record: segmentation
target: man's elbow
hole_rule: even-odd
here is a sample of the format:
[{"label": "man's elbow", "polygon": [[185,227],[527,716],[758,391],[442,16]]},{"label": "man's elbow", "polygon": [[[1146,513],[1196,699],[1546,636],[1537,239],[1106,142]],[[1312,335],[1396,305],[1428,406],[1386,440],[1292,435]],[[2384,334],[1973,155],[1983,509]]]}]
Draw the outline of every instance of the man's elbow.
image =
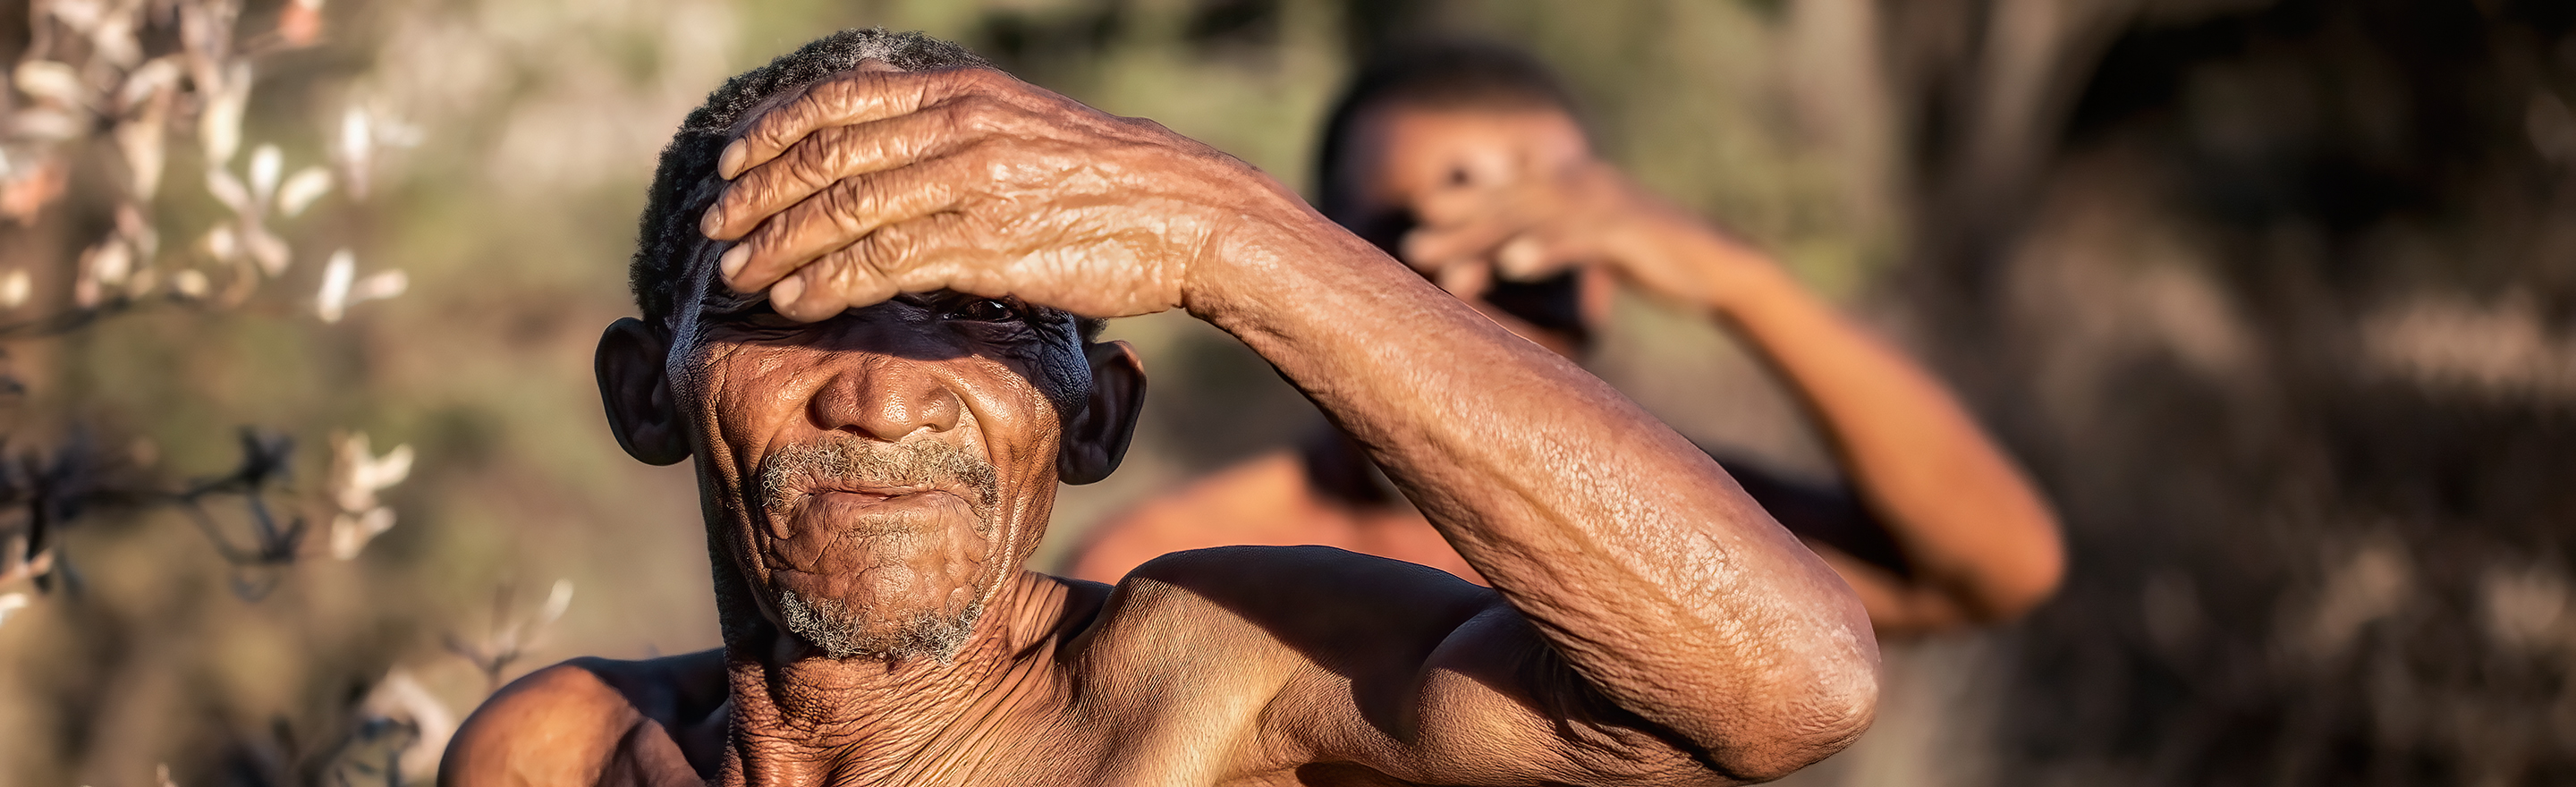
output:
[{"label": "man's elbow", "polygon": [[1764,733],[1738,740],[1738,744],[1708,751],[1709,764],[1735,782],[1762,782],[1778,779],[1839,752],[1865,732],[1874,720],[1879,688],[1875,663],[1861,663],[1835,669],[1829,674],[1819,675],[1818,683],[1778,703]]}]

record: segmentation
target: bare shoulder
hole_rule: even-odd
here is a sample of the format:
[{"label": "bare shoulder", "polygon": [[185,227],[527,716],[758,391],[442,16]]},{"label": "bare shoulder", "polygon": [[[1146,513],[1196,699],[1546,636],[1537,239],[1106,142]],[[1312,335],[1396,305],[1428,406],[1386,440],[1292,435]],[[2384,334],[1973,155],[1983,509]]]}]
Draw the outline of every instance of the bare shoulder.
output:
[{"label": "bare shoulder", "polygon": [[1117,584],[1095,628],[1095,650],[1139,661],[1119,666],[1149,674],[1167,668],[1185,669],[1220,658],[1246,665],[1274,664],[1287,669],[1270,671],[1284,679],[1292,671],[1316,667],[1350,678],[1409,673],[1463,622],[1502,603],[1492,591],[1428,567],[1326,547],[1229,546],[1172,553],[1140,565]]},{"label": "bare shoulder", "polygon": [[467,719],[450,742],[441,764],[439,782],[450,787],[500,787],[524,785],[654,784],[667,780],[655,777],[675,765],[684,773],[689,769],[663,727],[675,713],[685,712],[703,688],[686,684],[715,654],[704,653],[639,661],[580,658],[541,669],[517,679],[490,698]]}]

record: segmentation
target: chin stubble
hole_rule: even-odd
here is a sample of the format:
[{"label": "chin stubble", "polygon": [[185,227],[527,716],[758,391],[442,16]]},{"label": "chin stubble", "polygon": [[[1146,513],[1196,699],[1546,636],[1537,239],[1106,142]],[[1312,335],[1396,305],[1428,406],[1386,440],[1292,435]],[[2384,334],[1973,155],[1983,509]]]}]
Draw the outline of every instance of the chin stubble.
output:
[{"label": "chin stubble", "polygon": [[941,616],[926,610],[916,611],[906,625],[884,634],[868,634],[865,616],[832,599],[822,598],[807,601],[792,590],[779,591],[779,608],[787,629],[836,659],[870,658],[895,660],[927,656],[943,664],[951,663],[967,641],[984,608],[980,601],[971,603],[953,615]]},{"label": "chin stubble", "polygon": [[[757,487],[758,503],[771,517],[782,516],[810,490],[852,486],[867,487],[923,486],[937,488],[967,487],[978,534],[990,534],[998,492],[995,470],[989,462],[952,444],[930,440],[899,443],[868,441],[846,435],[835,435],[783,447],[764,460]],[[984,608],[980,600],[945,616],[929,610],[913,610],[901,625],[872,635],[870,624],[880,613],[830,598],[809,598],[781,588],[776,601],[785,628],[836,659],[867,658],[900,659],[926,656],[948,664],[964,646]]]}]

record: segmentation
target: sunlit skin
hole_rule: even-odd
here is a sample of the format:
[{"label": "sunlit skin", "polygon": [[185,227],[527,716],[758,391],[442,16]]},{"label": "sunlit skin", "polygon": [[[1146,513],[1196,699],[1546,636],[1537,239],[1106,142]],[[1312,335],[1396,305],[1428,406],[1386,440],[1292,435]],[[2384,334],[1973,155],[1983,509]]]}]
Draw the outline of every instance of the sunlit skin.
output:
[{"label": "sunlit skin", "polygon": [[[1593,155],[1580,124],[1560,110],[1547,106],[1431,107],[1388,104],[1366,111],[1355,124],[1341,179],[1355,187],[1344,224],[1369,227],[1391,212],[1409,213],[1419,225],[1401,238],[1399,254],[1410,265],[1527,339],[1571,354],[1572,339],[1522,322],[1478,300],[1497,278],[1529,280],[1576,268],[1584,273],[1587,317],[1600,318],[1611,280],[1720,321],[1781,372],[1825,429],[1860,506],[1774,511],[1793,527],[1882,529],[1910,570],[1900,573],[1811,540],[1816,551],[1855,589],[1881,634],[1914,634],[2011,619],[2047,597],[2062,575],[2062,551],[2053,514],[2021,473],[1937,380],[1810,292],[1764,255],[1651,194]],[[1428,565],[1476,580],[1475,569],[1403,498],[1356,494],[1309,469],[1320,467],[1365,480],[1365,460],[1344,441],[1312,440],[1303,450],[1259,457],[1106,521],[1073,559],[1072,576],[1111,579],[1164,553],[1228,544],[1321,544]]]},{"label": "sunlit skin", "polygon": [[[621,444],[649,463],[694,459],[711,533],[726,645],[718,651],[639,662],[580,660],[530,674],[487,702],[459,732],[440,771],[444,784],[1021,785],[1737,784],[1777,777],[1838,750],[1865,729],[1875,707],[1877,652],[1864,612],[1845,584],[1688,442],[1561,357],[1517,338],[1322,216],[1259,170],[1147,121],[1112,117],[988,69],[903,73],[863,67],[747,120],[721,171],[730,182],[706,222],[707,236],[734,244],[722,274],[734,291],[767,294],[769,307],[681,314],[708,326],[694,345],[628,319],[602,339],[599,374]],[[1110,586],[1020,570],[1044,527],[1057,480],[1095,481],[1114,466],[1142,397],[1142,371],[1125,344],[1067,344],[1038,305],[1105,317],[1181,308],[1245,341],[1348,430],[1490,587],[1397,561],[1316,547],[1211,549],[1157,559]],[[753,491],[780,449],[836,435],[880,443],[947,442],[991,460],[999,503],[979,512],[971,491],[828,485],[775,512]],[[830,657],[786,629],[776,591],[799,588],[872,608],[871,626],[981,601],[986,610],[954,657]],[[1085,364],[1092,378],[1079,409],[1059,408],[1040,383],[1064,363]]]}]

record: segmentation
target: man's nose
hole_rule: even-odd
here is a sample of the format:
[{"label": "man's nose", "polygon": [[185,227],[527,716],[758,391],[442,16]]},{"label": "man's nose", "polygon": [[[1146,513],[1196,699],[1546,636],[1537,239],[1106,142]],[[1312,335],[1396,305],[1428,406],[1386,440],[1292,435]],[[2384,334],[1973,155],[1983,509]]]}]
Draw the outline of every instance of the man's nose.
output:
[{"label": "man's nose", "polygon": [[829,430],[856,430],[866,436],[888,442],[899,441],[923,428],[943,432],[959,424],[964,404],[937,374],[919,365],[896,359],[878,359],[843,371],[815,395],[809,407],[816,426]]}]

